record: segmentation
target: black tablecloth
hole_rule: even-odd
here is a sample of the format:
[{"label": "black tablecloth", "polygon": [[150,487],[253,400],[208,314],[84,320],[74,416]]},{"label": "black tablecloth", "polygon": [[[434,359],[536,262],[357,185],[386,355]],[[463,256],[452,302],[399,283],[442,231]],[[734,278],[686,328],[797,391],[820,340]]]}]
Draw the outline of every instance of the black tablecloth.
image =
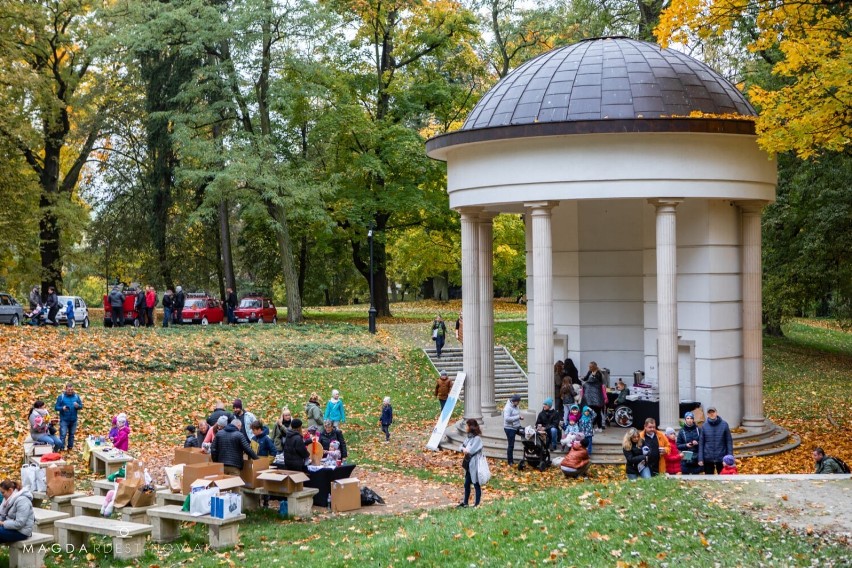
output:
[{"label": "black tablecloth", "polygon": [[346,464],[333,469],[322,469],[315,472],[306,472],[311,479],[303,484],[306,487],[318,488],[319,492],[313,497],[313,504],[317,506],[327,507],[332,481],[351,477],[351,475],[357,464]]},{"label": "black tablecloth", "polygon": [[[632,410],[633,418],[632,424],[628,425],[622,425],[622,427],[633,427],[640,429],[644,427],[644,423],[647,418],[654,418],[658,426],[673,427],[676,425],[660,425],[659,420],[659,402],[655,401],[649,401],[638,400],[634,401],[626,401],[622,406],[627,406]],[[679,417],[682,417],[688,411],[692,411],[701,406],[700,402],[689,401],[689,402],[679,402]]]}]

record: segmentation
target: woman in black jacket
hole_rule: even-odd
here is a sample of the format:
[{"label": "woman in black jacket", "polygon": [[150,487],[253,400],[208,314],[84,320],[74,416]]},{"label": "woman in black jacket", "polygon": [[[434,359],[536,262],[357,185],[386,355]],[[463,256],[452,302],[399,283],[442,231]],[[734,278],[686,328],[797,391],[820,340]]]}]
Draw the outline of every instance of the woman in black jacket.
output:
[{"label": "woman in black jacket", "polygon": [[346,460],[348,456],[347,446],[342,433],[339,429],[335,428],[331,420],[324,420],[324,429],[320,434],[319,441],[325,451],[328,451],[332,441],[338,441],[342,459]]},{"label": "woman in black jacket", "polygon": [[291,423],[291,428],[287,433],[283,445],[285,457],[285,468],[288,470],[303,471],[307,471],[306,461],[309,457],[309,455],[302,432],[302,421],[296,417]]},{"label": "woman in black jacket", "polygon": [[640,477],[647,478],[651,478],[651,470],[647,466],[646,456],[643,452],[643,450],[639,443],[640,439],[639,433],[635,428],[631,428],[625,435],[623,439],[623,451],[626,462],[626,472],[628,479],[634,480]]}]

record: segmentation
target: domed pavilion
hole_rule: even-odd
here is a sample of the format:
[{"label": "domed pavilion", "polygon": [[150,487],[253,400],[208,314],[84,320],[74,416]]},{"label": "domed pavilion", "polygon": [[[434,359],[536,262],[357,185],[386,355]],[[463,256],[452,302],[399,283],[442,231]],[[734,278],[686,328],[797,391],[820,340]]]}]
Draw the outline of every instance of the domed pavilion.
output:
[{"label": "domed pavilion", "polygon": [[619,37],[586,40],[542,54],[506,75],[476,105],[461,129],[428,140],[427,155],[446,162],[450,206],[461,213],[465,391],[464,416],[482,421],[497,445],[506,448],[499,414],[506,400],[495,400],[493,350],[492,219],[499,213],[523,214],[526,226],[529,413],[538,413],[545,399],[554,395],[553,362],[571,357],[583,376],[590,361],[609,369],[611,385],[620,377],[632,387],[636,370],[645,372],[644,381],[659,388],[660,428],[679,425],[679,400],[691,400],[715,407],[732,428],[741,425],[748,436],[777,430],[764,417],[762,390],[761,259],[761,217],[763,206],[775,200],[776,162],[756,145],[754,109],[734,86],[704,64],[684,54],[650,43]]}]

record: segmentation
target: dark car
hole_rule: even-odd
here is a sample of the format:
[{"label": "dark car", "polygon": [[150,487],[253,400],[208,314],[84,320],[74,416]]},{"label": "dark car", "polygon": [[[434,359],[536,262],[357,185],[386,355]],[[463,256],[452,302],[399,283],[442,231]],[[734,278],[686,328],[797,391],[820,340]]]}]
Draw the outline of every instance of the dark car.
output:
[{"label": "dark car", "polygon": [[0,323],[16,326],[20,325],[23,320],[23,308],[9,293],[0,293]]},{"label": "dark car", "polygon": [[261,296],[246,296],[241,301],[239,305],[234,312],[235,317],[238,323],[268,323],[277,324],[277,310],[271,299]]}]

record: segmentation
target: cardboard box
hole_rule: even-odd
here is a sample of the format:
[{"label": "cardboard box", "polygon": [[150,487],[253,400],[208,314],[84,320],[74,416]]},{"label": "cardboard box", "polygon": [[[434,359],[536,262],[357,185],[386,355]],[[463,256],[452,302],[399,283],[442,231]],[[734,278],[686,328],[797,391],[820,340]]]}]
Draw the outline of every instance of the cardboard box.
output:
[{"label": "cardboard box", "polygon": [[227,519],[237,517],[242,514],[242,495],[238,493],[227,492],[211,498],[211,517],[222,519]]},{"label": "cardboard box", "polygon": [[211,454],[203,452],[203,450],[199,448],[175,448],[174,453],[173,465],[184,464],[206,463],[210,463],[212,460]]},{"label": "cardboard box", "polygon": [[258,486],[257,476],[261,472],[269,469],[272,463],[273,457],[266,456],[268,457],[261,457],[257,460],[245,460],[241,472],[240,476],[245,483],[245,487],[253,488]]},{"label": "cardboard box", "polygon": [[304,482],[311,480],[305,473],[296,471],[273,469],[268,469],[260,472],[255,479],[263,482],[263,487],[269,492],[275,494],[287,494],[302,491]]},{"label": "cardboard box", "polygon": [[190,493],[201,489],[216,488],[221,491],[225,491],[243,486],[245,482],[238,476],[231,476],[220,474],[219,475],[207,476],[194,480],[190,485]]},{"label": "cardboard box", "polygon": [[347,478],[336,480],[331,483],[331,506],[333,512],[341,512],[355,510],[361,507],[359,479],[355,478]]},{"label": "cardboard box", "polygon": [[205,463],[201,464],[185,464],[183,470],[183,475],[181,479],[181,494],[188,495],[191,491],[192,483],[198,479],[208,476],[224,475],[224,465],[221,463]]}]

